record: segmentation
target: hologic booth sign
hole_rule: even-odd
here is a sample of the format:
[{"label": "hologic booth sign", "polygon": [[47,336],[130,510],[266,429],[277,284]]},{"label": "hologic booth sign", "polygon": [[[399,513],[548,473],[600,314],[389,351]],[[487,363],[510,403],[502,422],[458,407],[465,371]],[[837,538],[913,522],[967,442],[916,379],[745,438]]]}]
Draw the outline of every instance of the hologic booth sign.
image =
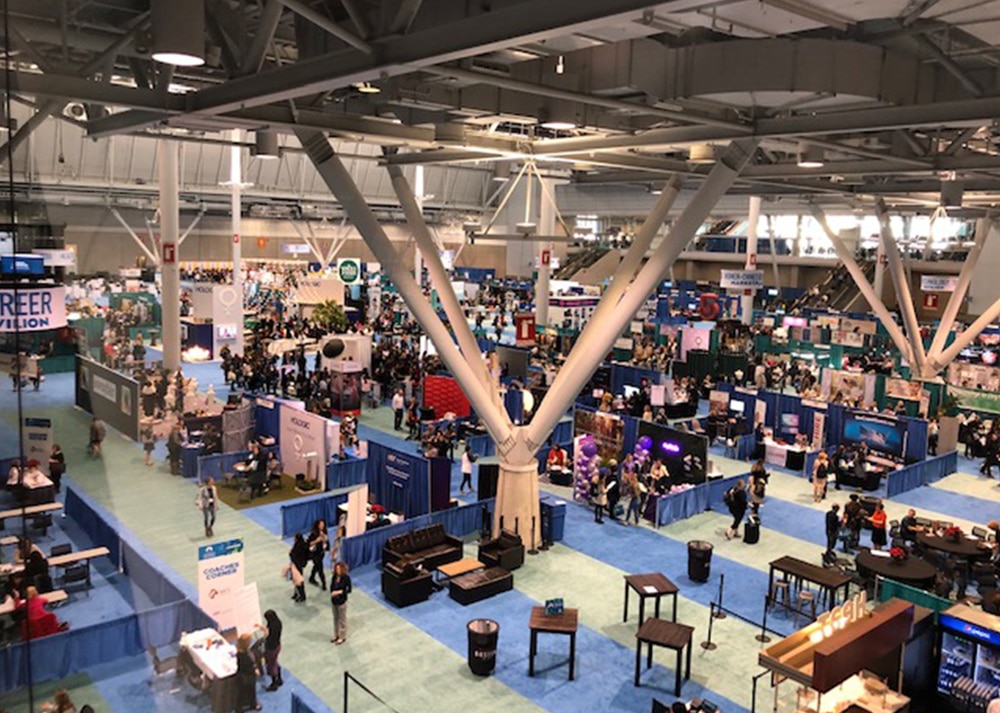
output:
[{"label": "hologic booth sign", "polygon": [[65,288],[61,287],[0,289],[0,333],[20,331],[41,331],[66,327]]}]

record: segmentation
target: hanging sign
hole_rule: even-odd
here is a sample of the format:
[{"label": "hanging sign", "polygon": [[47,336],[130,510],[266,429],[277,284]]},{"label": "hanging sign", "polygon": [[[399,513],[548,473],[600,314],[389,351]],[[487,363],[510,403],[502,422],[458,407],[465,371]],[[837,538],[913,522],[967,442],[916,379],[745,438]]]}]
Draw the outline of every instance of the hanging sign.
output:
[{"label": "hanging sign", "polygon": [[358,260],[351,258],[346,258],[338,260],[337,266],[338,276],[344,284],[354,284],[360,282],[361,278],[361,266]]},{"label": "hanging sign", "polygon": [[816,411],[813,415],[813,432],[811,442],[811,449],[819,449],[823,447],[826,416],[822,411]]},{"label": "hanging sign", "polygon": [[199,607],[217,622],[219,631],[232,628],[236,625],[235,598],[236,593],[243,588],[245,575],[244,546],[240,538],[198,547],[198,577]]},{"label": "hanging sign", "polygon": [[7,275],[40,275],[44,274],[44,259],[41,255],[23,254],[0,255],[0,273]]},{"label": "hanging sign", "polygon": [[524,313],[515,315],[516,339],[516,346],[532,346],[535,342],[535,315],[528,313]]},{"label": "hanging sign", "polygon": [[927,293],[923,295],[923,305],[925,309],[936,311],[939,307],[939,295],[935,293]]},{"label": "hanging sign", "polygon": [[957,286],[959,276],[933,275],[921,275],[921,290],[925,292],[954,292]]},{"label": "hanging sign", "polygon": [[176,245],[171,243],[164,243],[162,246],[162,262],[165,264],[174,264],[176,261]]},{"label": "hanging sign", "polygon": [[764,287],[763,276],[763,270],[721,270],[720,287],[728,289],[732,288],[739,289],[760,289]]},{"label": "hanging sign", "polygon": [[546,249],[541,251],[541,266],[549,266],[551,263],[551,251]]},{"label": "hanging sign", "polygon": [[65,286],[43,288],[23,287],[16,289],[0,289],[0,333],[20,331],[42,331],[66,327]]}]

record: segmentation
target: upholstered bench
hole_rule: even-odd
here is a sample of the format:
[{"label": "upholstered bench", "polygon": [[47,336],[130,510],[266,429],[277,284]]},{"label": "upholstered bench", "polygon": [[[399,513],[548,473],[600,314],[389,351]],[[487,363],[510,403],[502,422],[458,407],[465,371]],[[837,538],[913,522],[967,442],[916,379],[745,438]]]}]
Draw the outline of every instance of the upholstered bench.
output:
[{"label": "upholstered bench", "polygon": [[455,577],[449,581],[449,596],[456,601],[464,605],[474,603],[512,589],[513,585],[513,575],[508,571],[499,567],[492,567],[487,569]]}]

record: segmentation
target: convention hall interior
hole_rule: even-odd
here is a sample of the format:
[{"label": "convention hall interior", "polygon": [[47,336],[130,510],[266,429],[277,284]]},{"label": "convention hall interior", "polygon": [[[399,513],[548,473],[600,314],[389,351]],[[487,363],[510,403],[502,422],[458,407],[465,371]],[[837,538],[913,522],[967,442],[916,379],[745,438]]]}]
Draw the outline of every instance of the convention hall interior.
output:
[{"label": "convention hall interior", "polygon": [[0,713],[580,713],[1000,713],[1000,0],[0,0],[0,537]]}]

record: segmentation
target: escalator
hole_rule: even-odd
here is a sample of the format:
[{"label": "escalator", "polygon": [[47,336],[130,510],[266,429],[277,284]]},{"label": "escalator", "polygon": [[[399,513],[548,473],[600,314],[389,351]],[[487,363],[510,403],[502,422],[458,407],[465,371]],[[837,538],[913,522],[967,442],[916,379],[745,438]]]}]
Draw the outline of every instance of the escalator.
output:
[{"label": "escalator", "polygon": [[[819,309],[828,309],[845,312],[859,305],[863,298],[859,288],[845,265],[841,262],[829,273],[823,282],[810,289],[791,303],[788,308],[789,314],[806,308]],[[875,270],[875,261],[858,261],[867,280],[871,283]]]},{"label": "escalator", "polygon": [[564,265],[563,265],[552,275],[556,279],[572,279],[573,275],[593,265],[605,255],[609,252],[610,248],[603,246],[592,246],[583,249],[569,257]]}]

